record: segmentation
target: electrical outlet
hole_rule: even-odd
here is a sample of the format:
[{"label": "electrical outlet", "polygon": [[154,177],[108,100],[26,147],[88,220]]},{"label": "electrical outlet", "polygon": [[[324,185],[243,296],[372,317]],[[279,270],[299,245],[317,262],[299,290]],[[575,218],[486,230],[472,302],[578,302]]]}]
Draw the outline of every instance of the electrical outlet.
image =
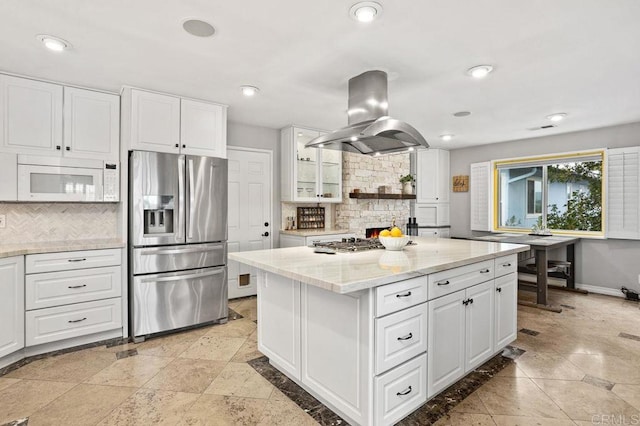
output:
[{"label": "electrical outlet", "polygon": [[[0,229],[5,228],[6,226],[6,215],[2,214],[1,216],[0,214]],[[640,276],[639,279],[640,281]]]}]

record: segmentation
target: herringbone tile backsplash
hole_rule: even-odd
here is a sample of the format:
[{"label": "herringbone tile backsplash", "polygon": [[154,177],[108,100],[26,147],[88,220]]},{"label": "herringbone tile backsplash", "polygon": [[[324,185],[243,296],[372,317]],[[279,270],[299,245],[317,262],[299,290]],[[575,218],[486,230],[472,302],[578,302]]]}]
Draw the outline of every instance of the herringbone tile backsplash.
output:
[{"label": "herringbone tile backsplash", "polygon": [[0,203],[0,214],[6,215],[6,227],[0,230],[0,244],[11,244],[15,243],[113,238],[117,238],[117,215],[118,205],[110,203],[99,204],[71,203]]}]

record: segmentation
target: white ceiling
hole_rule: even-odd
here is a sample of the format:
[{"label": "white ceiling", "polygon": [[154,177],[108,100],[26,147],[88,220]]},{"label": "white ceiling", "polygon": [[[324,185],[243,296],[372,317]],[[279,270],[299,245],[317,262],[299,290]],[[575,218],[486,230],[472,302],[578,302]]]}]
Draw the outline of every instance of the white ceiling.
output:
[{"label": "white ceiling", "polygon": [[[347,79],[367,70],[380,69],[389,72],[390,115],[414,125],[433,146],[453,148],[560,133],[640,121],[640,0],[377,0],[385,7],[381,17],[369,25],[350,20],[347,12],[355,0],[244,0],[1,0],[0,5],[0,70],[113,91],[126,84],[229,104],[230,121],[277,128],[293,123],[332,130],[346,125]],[[217,30],[215,37],[203,39],[186,34],[180,25],[186,17],[208,20]],[[70,41],[74,48],[59,55],[44,49],[35,36],[44,32]],[[477,64],[493,64],[496,70],[485,80],[472,80],[464,71]],[[544,117],[554,112],[566,112],[570,115],[554,129],[532,131],[528,129],[550,123]],[[240,96],[239,85],[255,85],[261,88],[259,96],[250,99]],[[437,137],[444,133],[456,134],[455,140],[444,143]],[[454,118],[452,112],[473,111],[470,117]]]}]

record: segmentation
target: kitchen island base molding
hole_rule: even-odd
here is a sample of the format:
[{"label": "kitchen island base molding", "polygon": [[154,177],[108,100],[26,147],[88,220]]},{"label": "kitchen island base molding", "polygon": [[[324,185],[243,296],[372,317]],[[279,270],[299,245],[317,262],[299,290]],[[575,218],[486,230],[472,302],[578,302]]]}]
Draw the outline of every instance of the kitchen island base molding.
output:
[{"label": "kitchen island base molding", "polygon": [[[425,302],[427,296],[415,298],[412,305],[399,307],[393,311],[376,309],[377,299],[388,298],[392,289],[400,300],[407,295],[405,281],[345,294],[336,293],[280,275],[262,270],[258,271],[258,350],[267,356],[272,365],[352,425],[385,425],[394,424],[419,408],[430,399],[492,357],[515,339],[515,292],[503,291],[510,296],[501,302],[498,298],[506,285],[516,281],[514,272],[496,280],[492,260],[489,275],[478,273],[487,270],[487,260],[478,264],[477,280],[468,283],[468,287]],[[451,311],[460,319],[454,330],[440,323],[439,310],[443,300],[462,306]],[[435,346],[440,343],[442,331],[456,341],[454,353],[445,354]],[[457,272],[463,273],[466,280],[474,268],[453,268],[448,277],[452,283],[458,278]],[[443,374],[452,360],[460,362],[454,375]],[[411,279],[413,287],[421,279],[425,289],[429,289],[429,275]],[[505,305],[514,305],[513,309],[507,309]],[[500,315],[494,312],[500,306]],[[497,325],[498,319],[505,324]]]}]

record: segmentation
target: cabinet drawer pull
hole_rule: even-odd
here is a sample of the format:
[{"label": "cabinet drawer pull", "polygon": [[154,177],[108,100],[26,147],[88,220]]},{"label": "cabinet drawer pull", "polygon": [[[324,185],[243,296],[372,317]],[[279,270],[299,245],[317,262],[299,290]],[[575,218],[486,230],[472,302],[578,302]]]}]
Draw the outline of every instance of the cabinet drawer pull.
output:
[{"label": "cabinet drawer pull", "polygon": [[84,285],[68,286],[69,289],[74,289],[83,288],[87,286],[86,284],[82,284]]},{"label": "cabinet drawer pull", "polygon": [[83,318],[76,320],[69,320],[68,323],[78,323],[83,321],[87,319],[85,316],[84,318]]},{"label": "cabinet drawer pull", "polygon": [[489,273],[490,271],[488,268],[487,269],[481,270],[480,273]]},{"label": "cabinet drawer pull", "polygon": [[437,285],[440,286],[449,285],[450,283],[450,281],[446,280],[448,281],[438,282]]},{"label": "cabinet drawer pull", "polygon": [[507,263],[502,265],[504,267],[511,267],[512,265],[511,263]]},{"label": "cabinet drawer pull", "polygon": [[412,392],[412,386],[409,386],[407,389],[401,392],[397,392],[396,396],[403,396],[407,395]]},{"label": "cabinet drawer pull", "polygon": [[502,288],[498,287],[496,289],[497,292],[501,293],[501,289]]},{"label": "cabinet drawer pull", "polygon": [[402,337],[398,337],[397,339],[398,341],[402,341],[412,339],[413,336],[411,332],[407,335]]},{"label": "cabinet drawer pull", "polygon": [[473,303],[473,299],[471,298],[467,299],[462,301],[463,305],[467,306],[468,305]]},{"label": "cabinet drawer pull", "polygon": [[80,262],[88,260],[85,258],[76,258],[74,259],[68,259],[68,262]]},{"label": "cabinet drawer pull", "polygon": [[397,298],[401,298],[408,297],[412,295],[412,292],[410,291],[407,292],[402,294],[397,294],[396,296]]}]

